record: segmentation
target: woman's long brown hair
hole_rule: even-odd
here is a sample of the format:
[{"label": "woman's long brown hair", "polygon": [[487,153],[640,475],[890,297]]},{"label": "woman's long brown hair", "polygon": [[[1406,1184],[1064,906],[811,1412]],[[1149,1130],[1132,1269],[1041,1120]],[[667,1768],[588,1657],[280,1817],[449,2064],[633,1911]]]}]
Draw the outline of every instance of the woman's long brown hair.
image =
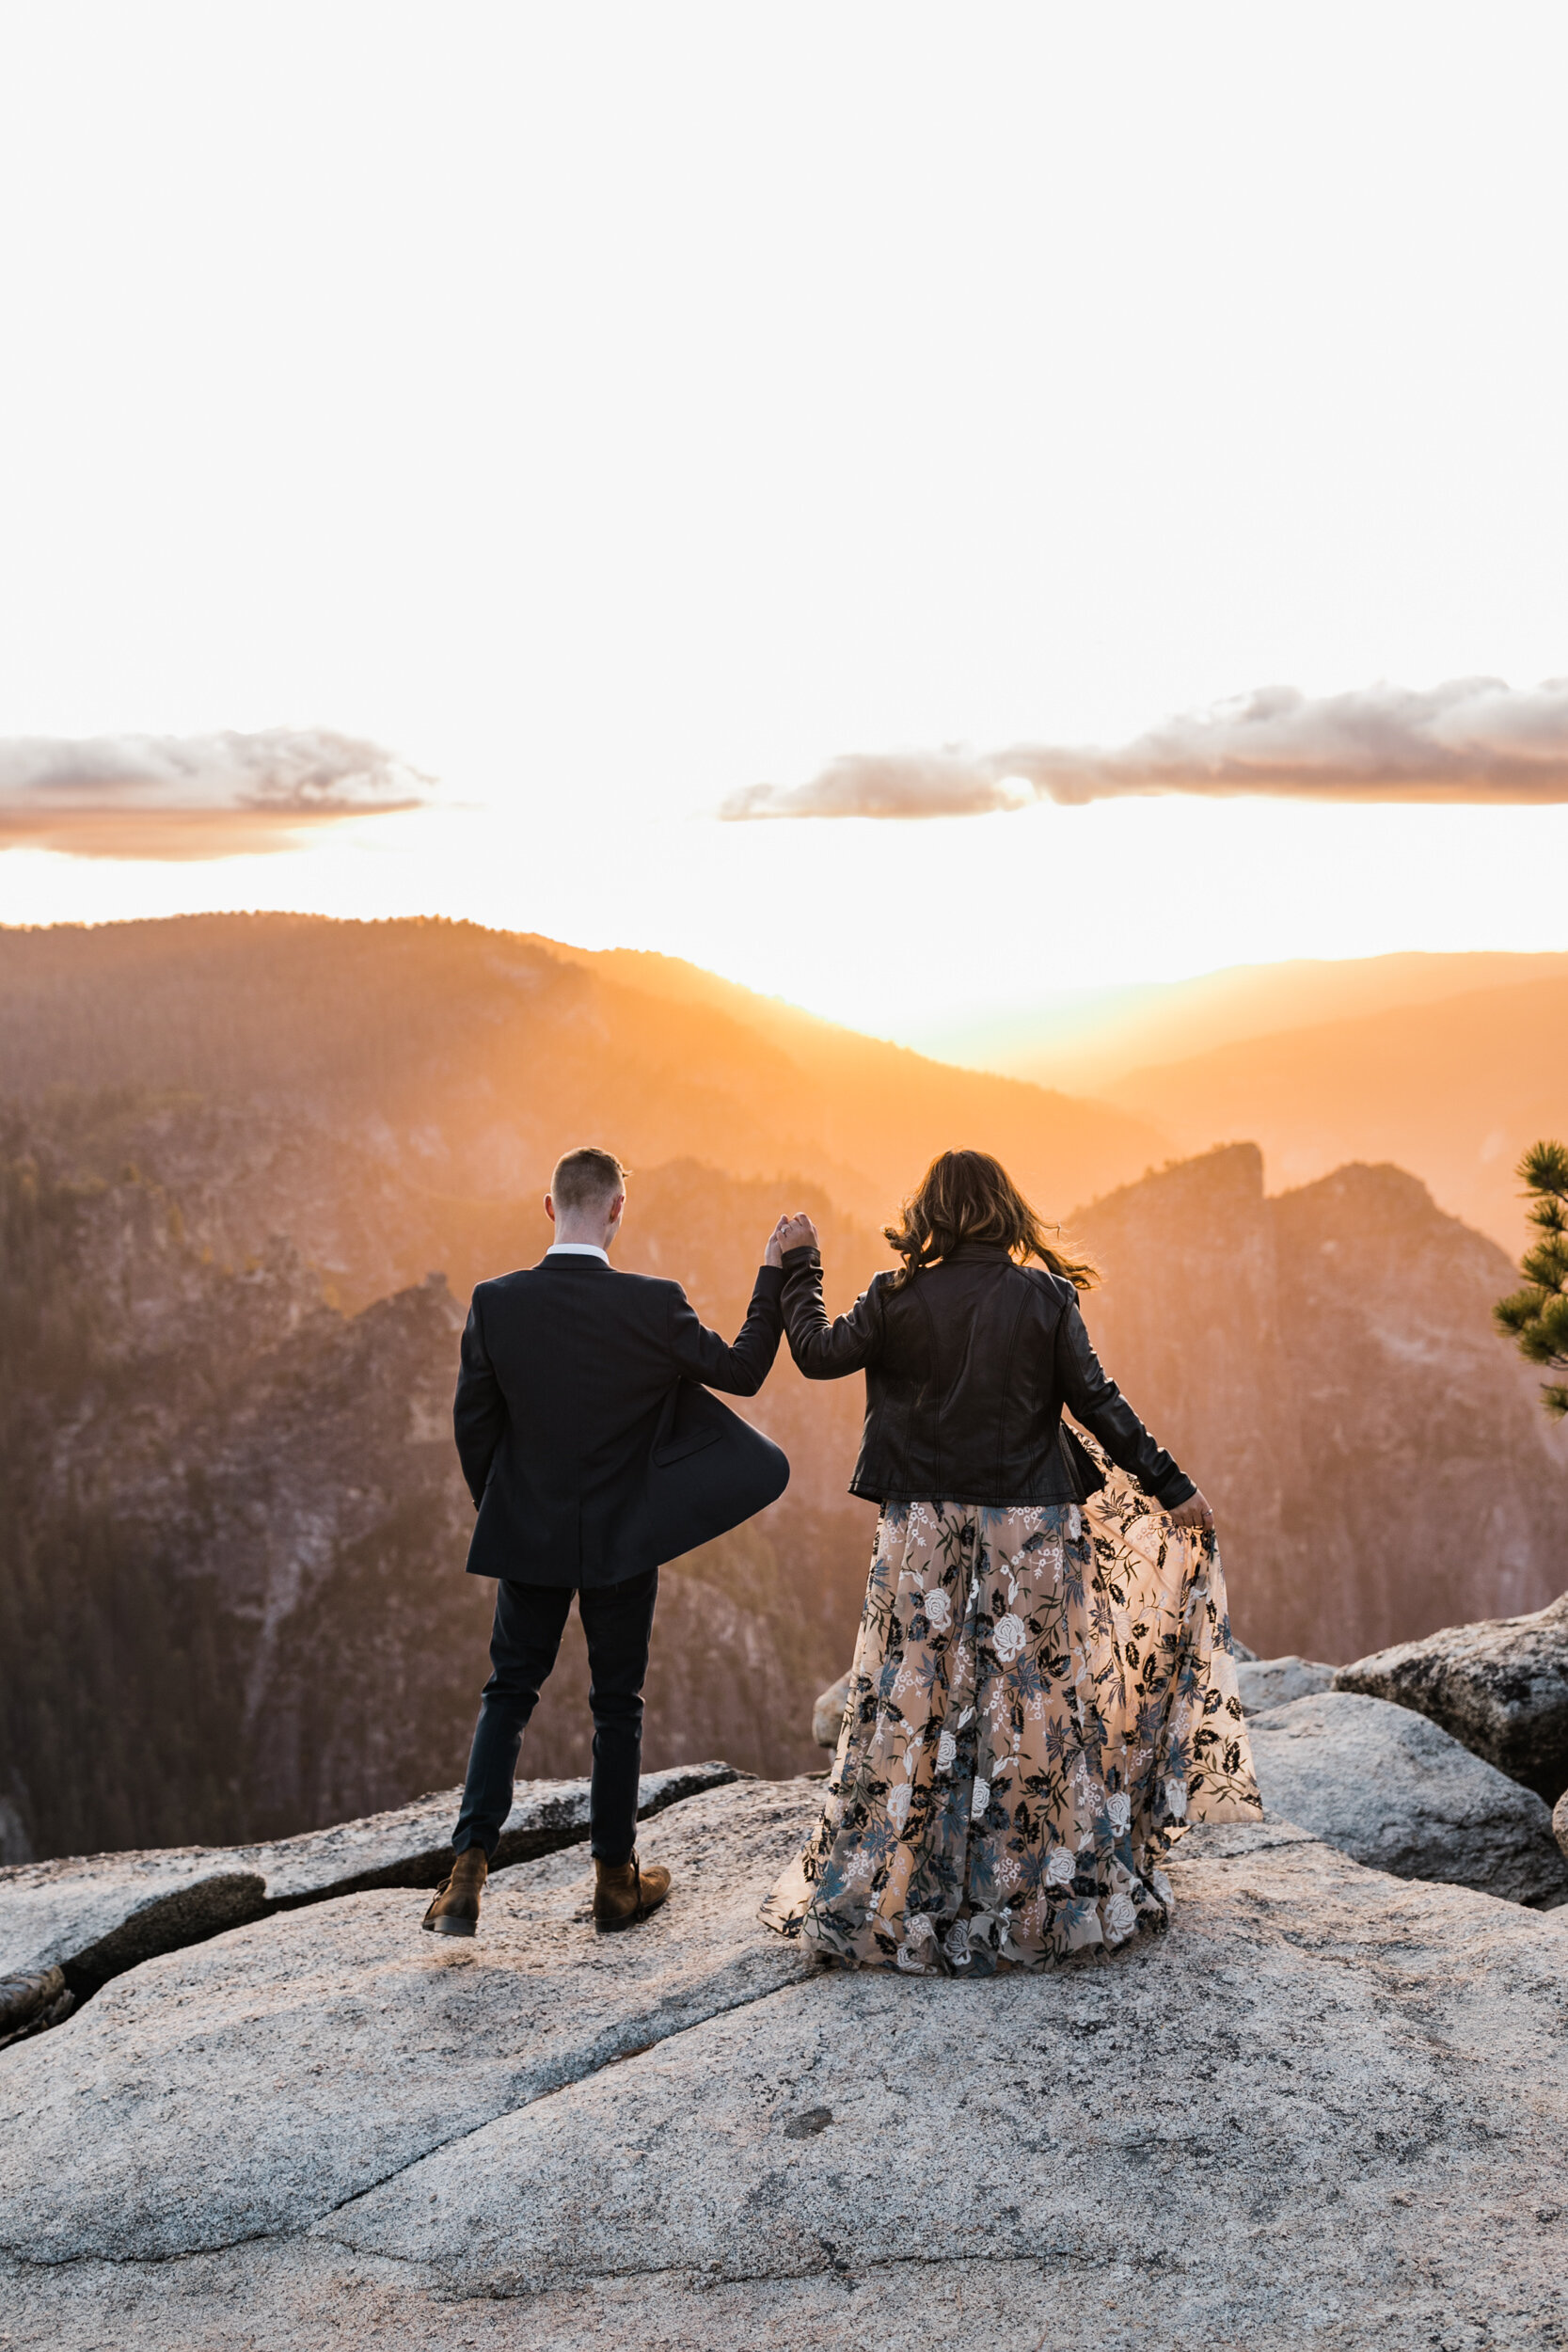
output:
[{"label": "woman's long brown hair", "polygon": [[1073,1255],[1048,1241],[1042,1221],[996,1159],[977,1151],[960,1150],[942,1153],[931,1164],[918,1188],[903,1204],[902,1225],[883,1227],[884,1235],[904,1261],[893,1287],[903,1288],[918,1271],[948,1256],[963,1240],[1002,1244],[1019,1263],[1034,1258],[1084,1292],[1099,1280],[1099,1270],[1088,1258]]}]

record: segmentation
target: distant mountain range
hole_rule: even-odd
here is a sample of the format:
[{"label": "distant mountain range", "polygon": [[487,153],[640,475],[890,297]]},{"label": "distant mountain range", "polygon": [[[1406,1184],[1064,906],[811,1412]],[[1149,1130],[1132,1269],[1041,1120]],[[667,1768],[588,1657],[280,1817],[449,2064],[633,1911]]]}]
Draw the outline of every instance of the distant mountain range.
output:
[{"label": "distant mountain range", "polygon": [[[0,1095],[37,1100],[55,1088],[135,1089],[185,1103],[171,1125],[196,1136],[184,1183],[202,1184],[201,1162],[222,1167],[221,1194],[206,1206],[242,1254],[285,1200],[294,1238],[357,1298],[442,1264],[460,1287],[537,1230],[537,1200],[565,1142],[602,1140],[636,1168],[692,1157],[742,1176],[810,1175],[847,1213],[879,1225],[942,1147],[983,1132],[1051,1214],[1138,1173],[1166,1148],[1156,1130],[1115,1107],[942,1064],[826,1024],[659,957],[590,957],[540,941],[436,920],[361,925],[263,914],[0,933]],[[248,1125],[244,1150],[220,1143],[216,1128],[241,1104]],[[190,1127],[194,1096],[207,1106],[207,1126]]]},{"label": "distant mountain range", "polygon": [[971,1066],[988,1067],[1092,1096],[1138,1068],[1194,1057],[1249,1039],[1541,979],[1568,977],[1568,952],[1398,952],[1371,958],[1291,961],[1227,967],[1173,981],[1134,983],[1057,992],[1032,1004],[1016,1002],[944,1016],[937,1009],[921,1023],[927,1049]]},{"label": "distant mountain range", "polygon": [[[456,1332],[471,1280],[537,1255],[548,1235],[537,1199],[562,1143],[607,1140],[634,1164],[621,1263],[679,1277],[707,1319],[734,1327],[777,1207],[808,1205],[823,1226],[831,1302],[844,1307],[889,1255],[876,1230],[936,1148],[963,1140],[994,1150],[1101,1253],[1108,1279],[1086,1307],[1112,1372],[1217,1503],[1237,1627],[1256,1645],[1341,1658],[1460,1617],[1533,1607],[1568,1583],[1568,1435],[1546,1426],[1529,1375],[1487,1320],[1510,1263],[1397,1168],[1353,1167],[1271,1200],[1250,1145],[1144,1174],[1162,1141],[1133,1116],[878,1045],[658,957],[597,956],[449,924],[219,917],[0,937],[0,1853],[259,1836],[375,1809],[459,1776],[483,1670],[489,1588],[461,1574],[470,1510],[449,1442]],[[804,1384],[785,1359],[752,1409],[792,1456],[791,1488],[761,1521],[667,1571],[649,1699],[649,1765],[711,1752],[767,1773],[810,1767],[809,1702],[848,1660],[874,1514],[846,1495],[861,1414],[861,1383]],[[526,1772],[577,1772],[588,1756],[581,1649],[575,1634],[529,1739]]]},{"label": "distant mountain range", "polygon": [[1262,1145],[1275,1184],[1314,1179],[1348,1159],[1391,1160],[1419,1174],[1444,1207],[1487,1232],[1516,1256],[1525,1245],[1526,1227],[1515,1170],[1524,1150],[1543,1136],[1568,1136],[1568,978],[1567,975],[1502,986],[1240,1041],[1196,1058],[1136,1071],[1105,1090],[1116,1104],[1155,1121],[1183,1152],[1244,1136]]},{"label": "distant mountain range", "polygon": [[1392,1160],[1419,1175],[1444,1208],[1478,1226],[1517,1255],[1526,1230],[1513,1171],[1524,1150],[1541,1136],[1568,1134],[1568,954],[1399,955],[1365,960],[1241,967],[1171,984],[1097,993],[1079,1002],[1014,1009],[950,1030],[947,1050],[964,1058],[1111,1103],[1153,1126],[1182,1154],[1246,1137],[1263,1146],[1273,1185],[1307,1182],[1352,1159]]}]

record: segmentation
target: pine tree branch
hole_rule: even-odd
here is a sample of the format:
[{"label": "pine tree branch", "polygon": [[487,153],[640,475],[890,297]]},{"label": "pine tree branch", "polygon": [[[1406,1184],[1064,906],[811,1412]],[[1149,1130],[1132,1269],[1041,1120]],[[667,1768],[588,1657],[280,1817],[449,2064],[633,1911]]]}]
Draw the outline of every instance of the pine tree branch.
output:
[{"label": "pine tree branch", "polygon": [[1530,1193],[1568,1200],[1568,1147],[1560,1142],[1542,1139],[1532,1146],[1523,1156],[1516,1171],[1519,1182]]},{"label": "pine tree branch", "polygon": [[[1541,1237],[1524,1254],[1520,1266],[1526,1286],[1497,1302],[1492,1313],[1496,1328],[1512,1339],[1527,1361],[1546,1369],[1568,1371],[1568,1145],[1543,1138],[1524,1154],[1516,1172],[1531,1200],[1527,1220]],[[1544,1407],[1551,1418],[1568,1417],[1568,1384],[1547,1383],[1541,1390]]]}]

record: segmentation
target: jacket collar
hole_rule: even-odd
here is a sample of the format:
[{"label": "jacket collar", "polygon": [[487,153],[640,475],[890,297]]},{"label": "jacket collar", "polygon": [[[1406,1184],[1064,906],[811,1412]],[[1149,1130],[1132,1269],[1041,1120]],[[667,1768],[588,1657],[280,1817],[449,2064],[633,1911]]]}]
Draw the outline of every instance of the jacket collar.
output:
[{"label": "jacket collar", "polygon": [[941,1262],[944,1263],[1010,1263],[1008,1250],[1004,1243],[974,1240],[963,1240]]}]

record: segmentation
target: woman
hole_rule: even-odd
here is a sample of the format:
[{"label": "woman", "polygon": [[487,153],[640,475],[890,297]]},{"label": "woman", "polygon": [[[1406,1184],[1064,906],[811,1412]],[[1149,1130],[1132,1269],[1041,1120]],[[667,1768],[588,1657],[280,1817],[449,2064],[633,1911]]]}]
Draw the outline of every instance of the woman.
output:
[{"label": "woman", "polygon": [[[785,1326],[796,1364],[809,1379],[866,1373],[865,1429],[851,1490],[882,1505],[843,1726],[823,1815],[804,1852],[769,1895],[762,1918],[829,1963],[930,1973],[1039,1967],[1067,1953],[1107,1948],[1168,1917],[1171,1891],[1158,1864],[1186,1819],[1256,1819],[1260,1813],[1238,1699],[1211,1509],[1201,1492],[1150,1436],[1098,1363],[1077,1304],[1095,1269],[1050,1246],[1037,1217],[996,1160],[975,1151],[939,1156],[887,1237],[902,1260],[835,1322],[825,1313],[816,1227],[804,1216],[783,1221]],[[1098,1444],[1092,1446],[1062,1424],[1064,1406]]]}]

